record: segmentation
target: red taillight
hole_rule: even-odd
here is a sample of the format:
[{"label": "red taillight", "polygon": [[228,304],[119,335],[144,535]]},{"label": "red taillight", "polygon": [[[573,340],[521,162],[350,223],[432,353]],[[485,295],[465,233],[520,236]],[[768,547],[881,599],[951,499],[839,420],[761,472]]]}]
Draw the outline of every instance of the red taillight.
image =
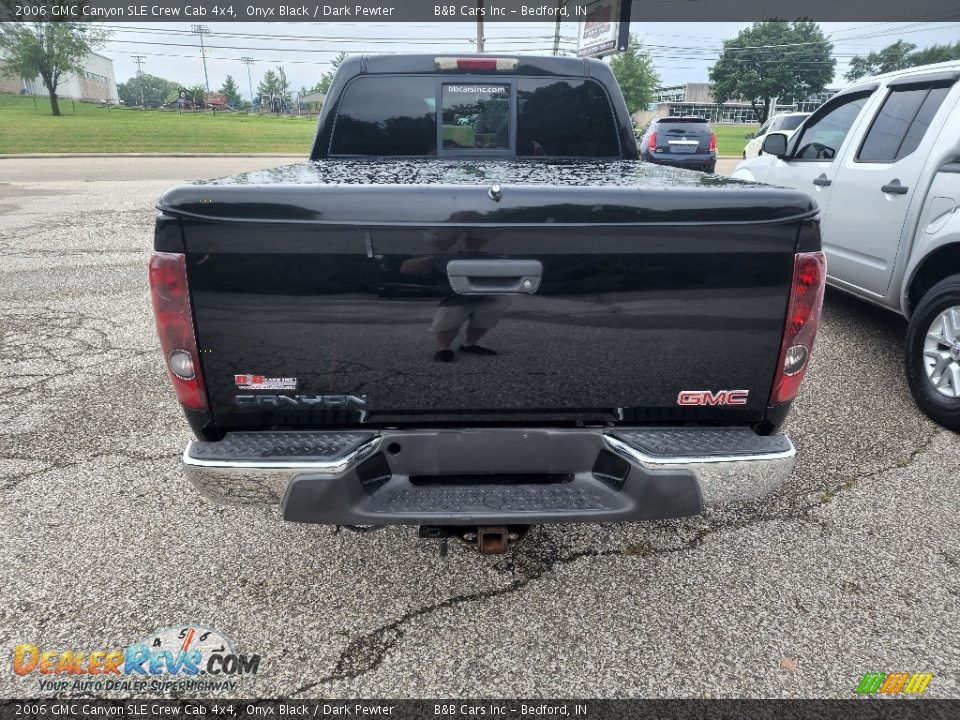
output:
[{"label": "red taillight", "polygon": [[475,57],[467,58],[437,57],[434,62],[438,70],[445,71],[457,70],[478,71],[513,71],[517,69],[519,62],[517,58]]},{"label": "red taillight", "polygon": [[185,407],[197,410],[203,410],[208,408],[197,348],[192,316],[186,270],[186,260],[184,254],[153,252],[149,266],[149,278],[152,301],[159,338],[166,365],[179,402]]},{"label": "red taillight", "polygon": [[795,258],[791,295],[787,314],[776,376],[770,398],[770,405],[779,405],[793,400],[796,396],[808,365],[819,323],[824,294],[826,271],[826,259],[823,252],[799,253]]},{"label": "red taillight", "polygon": [[656,132],[651,132],[649,139],[649,148],[652,150],[656,150]]},{"label": "red taillight", "polygon": [[717,152],[717,137],[715,132],[711,132],[710,139],[709,151],[713,152]]}]

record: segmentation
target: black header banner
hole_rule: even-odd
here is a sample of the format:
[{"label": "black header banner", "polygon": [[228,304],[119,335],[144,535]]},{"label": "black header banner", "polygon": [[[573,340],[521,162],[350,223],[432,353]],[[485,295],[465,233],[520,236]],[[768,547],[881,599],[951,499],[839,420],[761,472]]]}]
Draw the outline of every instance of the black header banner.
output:
[{"label": "black header banner", "polygon": [[[553,21],[578,22],[586,19],[591,4],[590,0],[389,0],[300,1],[296,0],[121,0],[0,0],[0,21],[163,22],[231,21],[380,22],[461,22],[481,19],[485,22]],[[806,18],[818,21],[904,21],[947,22],[960,20],[960,2],[956,0],[765,0],[632,0],[630,18],[640,22],[708,22]]]},{"label": "black header banner", "polygon": [[862,698],[846,700],[553,700],[461,699],[399,700],[263,699],[255,700],[211,699],[179,700],[61,698],[30,700],[0,700],[0,720],[89,720],[105,718],[139,720],[162,718],[169,720],[241,720],[269,718],[292,720],[343,718],[362,720],[488,720],[492,718],[511,718],[518,720],[578,719],[586,720],[954,720],[960,716],[960,700],[890,699]]}]

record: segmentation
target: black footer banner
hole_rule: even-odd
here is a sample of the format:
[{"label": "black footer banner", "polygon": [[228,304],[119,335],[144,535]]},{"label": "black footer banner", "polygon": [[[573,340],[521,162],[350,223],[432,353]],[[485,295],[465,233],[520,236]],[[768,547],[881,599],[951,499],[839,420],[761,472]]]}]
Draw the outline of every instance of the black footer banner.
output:
[{"label": "black footer banner", "polygon": [[544,720],[552,718],[578,718],[584,720],[806,720],[943,720],[960,718],[960,700],[890,699],[862,698],[847,700],[503,700],[496,699],[468,700],[437,699],[392,701],[376,700],[238,700],[208,699],[174,700],[68,699],[0,700],[0,719],[107,718],[189,720],[233,720],[253,718],[282,718],[289,720],[308,718],[344,718],[401,720],[431,718],[442,720],[487,720],[491,718],[512,718],[518,720]]}]

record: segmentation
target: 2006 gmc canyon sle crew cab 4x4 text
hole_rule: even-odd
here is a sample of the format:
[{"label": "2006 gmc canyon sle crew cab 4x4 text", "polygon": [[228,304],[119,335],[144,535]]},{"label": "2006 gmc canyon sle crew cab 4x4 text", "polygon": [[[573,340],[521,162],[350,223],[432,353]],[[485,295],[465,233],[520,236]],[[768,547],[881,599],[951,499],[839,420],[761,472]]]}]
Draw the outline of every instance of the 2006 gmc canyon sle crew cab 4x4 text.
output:
[{"label": "2006 gmc canyon sle crew cab 4x4 text", "polygon": [[182,456],[187,475],[204,494],[226,502],[279,504],[286,520],[352,526],[419,525],[426,537],[456,536],[498,553],[533,524],[647,520],[695,515],[706,502],[757,497],[782,484],[792,468],[795,448],[778,432],[803,377],[816,333],[826,277],[815,205],[805,193],[641,163],[623,97],[608,67],[597,61],[562,58],[366,56],[346,59],[334,79],[319,121],[310,162],[171,189],[160,199],[150,280],[161,345],[178,399],[196,436]]}]

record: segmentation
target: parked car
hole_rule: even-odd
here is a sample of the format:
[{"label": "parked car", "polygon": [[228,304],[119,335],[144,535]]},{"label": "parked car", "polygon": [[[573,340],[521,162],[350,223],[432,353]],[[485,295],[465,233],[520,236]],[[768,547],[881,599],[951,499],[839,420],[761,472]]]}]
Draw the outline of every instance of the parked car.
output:
[{"label": "parked car", "polygon": [[[862,80],[835,95],[802,124],[791,139],[779,132],[768,134],[763,143],[764,156],[741,162],[733,176],[812,192],[820,208],[824,247],[829,260],[829,284],[905,316],[909,321],[905,352],[906,375],[914,398],[923,411],[945,427],[960,430],[960,176],[960,61],[913,68]],[[884,392],[883,388],[869,388],[870,372],[864,369],[864,391]]]},{"label": "parked car", "polygon": [[688,116],[655,118],[648,124],[639,142],[639,152],[642,160],[658,164],[704,171],[712,174],[715,170],[717,155],[717,139],[708,121],[702,117]]},{"label": "parked car", "polygon": [[770,118],[754,133],[748,134],[744,137],[750,140],[745,147],[743,154],[744,159],[754,158],[762,153],[762,143],[767,134],[771,132],[781,132],[789,138],[805,119],[809,117],[810,113],[793,112],[789,113],[783,113]]},{"label": "parked car", "polygon": [[799,389],[816,335],[825,275],[814,203],[802,192],[641,163],[623,95],[606,63],[559,57],[445,56],[350,56],[337,70],[321,113],[310,162],[174,188],[161,197],[149,277],[160,342],[176,395],[197,438],[182,455],[185,472],[202,492],[218,501],[280,505],[285,520],[347,526],[420,525],[424,537],[460,537],[486,552],[501,552],[533,524],[653,520],[698,514],[704,503],[758,497],[780,485],[791,471],[795,449],[779,429]]}]

